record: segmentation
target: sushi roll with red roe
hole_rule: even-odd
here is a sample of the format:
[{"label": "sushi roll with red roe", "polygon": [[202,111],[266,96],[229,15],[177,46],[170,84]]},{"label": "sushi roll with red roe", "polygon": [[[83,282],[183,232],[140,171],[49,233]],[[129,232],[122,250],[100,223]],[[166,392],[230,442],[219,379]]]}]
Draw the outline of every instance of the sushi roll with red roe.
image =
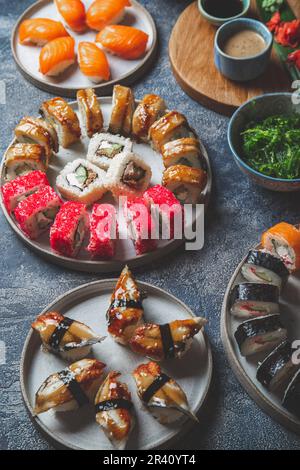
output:
[{"label": "sushi roll with red roe", "polygon": [[183,212],[181,204],[172,192],[166,188],[160,185],[155,185],[144,192],[143,198],[148,206],[154,213],[156,220],[159,220],[160,231],[163,239],[174,239],[175,228],[179,230],[182,236]]},{"label": "sushi roll with red roe", "polygon": [[62,204],[62,201],[52,187],[48,185],[41,188],[36,192],[20,202],[17,207],[14,214],[17,222],[24,233],[31,239],[36,239],[51,226]]},{"label": "sushi roll with red roe", "polygon": [[94,204],[90,218],[90,240],[87,249],[91,256],[97,258],[109,259],[114,257],[116,241],[118,234],[118,230],[117,215],[115,207],[110,204]]},{"label": "sushi roll with red roe", "polygon": [[71,257],[75,257],[80,249],[89,224],[89,220],[85,204],[71,201],[67,201],[61,208],[57,215],[50,232],[50,247],[56,252],[64,256]]},{"label": "sushi roll with red roe", "polygon": [[7,210],[10,214],[14,210],[19,202],[31,194],[39,190],[40,188],[49,184],[46,174],[44,172],[37,170],[38,171],[33,171],[25,175],[17,177],[13,180],[6,183],[1,187],[3,202]]},{"label": "sushi roll with red roe", "polygon": [[157,248],[157,236],[155,224],[148,207],[143,198],[136,198],[127,202],[125,209],[125,217],[130,237],[134,244],[137,256],[154,250]]}]

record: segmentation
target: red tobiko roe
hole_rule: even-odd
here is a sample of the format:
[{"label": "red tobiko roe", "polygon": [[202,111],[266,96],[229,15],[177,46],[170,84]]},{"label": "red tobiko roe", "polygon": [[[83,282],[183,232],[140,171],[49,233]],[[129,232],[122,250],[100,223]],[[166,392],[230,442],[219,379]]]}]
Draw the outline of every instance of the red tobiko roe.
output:
[{"label": "red tobiko roe", "polygon": [[288,62],[294,64],[300,71],[300,50],[298,50],[294,52],[289,54],[288,57]]},{"label": "red tobiko roe", "polygon": [[277,11],[270,20],[267,24],[267,26],[271,32],[274,32],[275,36],[275,40],[277,43],[287,47],[296,48],[300,43],[300,20],[296,19],[289,22],[285,22],[281,21],[280,13]]}]

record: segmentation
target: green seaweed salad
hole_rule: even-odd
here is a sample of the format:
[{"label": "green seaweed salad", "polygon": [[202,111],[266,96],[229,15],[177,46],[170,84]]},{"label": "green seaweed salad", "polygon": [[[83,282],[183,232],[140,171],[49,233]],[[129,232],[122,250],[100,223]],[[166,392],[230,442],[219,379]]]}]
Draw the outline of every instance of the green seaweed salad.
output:
[{"label": "green seaweed salad", "polygon": [[274,115],[269,117],[258,123],[250,122],[246,129],[241,133],[244,161],[255,170],[263,174],[277,178],[290,179],[295,179],[300,178],[300,114],[294,113],[289,115]]}]

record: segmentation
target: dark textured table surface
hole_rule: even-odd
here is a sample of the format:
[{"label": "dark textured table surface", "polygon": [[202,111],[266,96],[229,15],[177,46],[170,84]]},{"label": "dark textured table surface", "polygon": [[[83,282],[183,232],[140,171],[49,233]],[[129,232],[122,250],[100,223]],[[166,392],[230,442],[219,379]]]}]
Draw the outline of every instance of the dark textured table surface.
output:
[{"label": "dark textured table surface", "polygon": [[[221,304],[226,286],[235,267],[250,245],[256,243],[263,229],[283,219],[292,222],[299,222],[299,195],[277,194],[256,187],[241,174],[235,165],[227,145],[226,134],[228,119],[205,109],[191,99],[180,89],[172,75],[168,58],[168,38],[178,16],[190,2],[170,0],[142,0],[156,21],[160,40],[158,59],[150,72],[134,86],[135,96],[140,97],[147,92],[155,92],[165,98],[169,107],[183,111],[200,135],[209,152],[214,175],[213,193],[206,221],[205,246],[203,250],[172,255],[162,261],[136,271],[138,278],[164,288],[184,301],[198,314],[206,315],[209,320],[207,331],[212,345],[214,358],[214,377],[209,398],[199,425],[181,441],[178,449],[295,449],[300,447],[300,437],[286,430],[261,411],[239,384],[233,374],[224,353],[219,332]],[[16,237],[1,214],[0,227],[2,254],[0,260],[0,300],[1,304],[0,323],[0,339],[6,343],[6,364],[0,366],[0,449],[47,449],[51,447],[31,422],[23,405],[19,382],[19,361],[24,341],[30,327],[30,323],[39,311],[61,294],[84,283],[108,276],[67,271],[44,261],[29,251]],[[32,0],[0,0],[1,17],[0,22],[0,80],[6,83],[6,104],[0,104],[1,126],[1,154],[5,149],[11,138],[14,126],[23,115],[36,114],[39,105],[48,95],[28,83],[17,70],[11,54],[10,39],[12,28],[19,15],[31,4]]]}]

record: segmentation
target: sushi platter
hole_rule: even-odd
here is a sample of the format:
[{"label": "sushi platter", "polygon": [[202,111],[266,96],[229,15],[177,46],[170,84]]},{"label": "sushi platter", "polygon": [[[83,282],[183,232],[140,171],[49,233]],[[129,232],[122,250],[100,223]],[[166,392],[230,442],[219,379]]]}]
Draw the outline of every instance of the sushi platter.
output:
[{"label": "sushi platter", "polygon": [[[145,178],[143,185],[144,201],[150,181],[150,194],[158,190],[157,197],[162,198],[163,193],[182,210],[179,202],[172,192],[162,186],[162,179],[171,179],[170,170],[178,168],[186,168],[190,172],[205,176],[204,186],[201,194],[202,210],[207,205],[211,189],[211,171],[207,153],[201,142],[197,140],[196,156],[201,153],[205,170],[177,165],[164,168],[163,159],[150,145],[148,137],[138,141],[116,135],[119,129],[111,134],[103,134],[109,123],[111,128],[118,120],[118,115],[110,97],[96,99],[93,90],[89,89],[78,93],[78,102],[67,103],[59,97],[42,104],[41,111],[46,119],[54,109],[63,109],[72,123],[72,128],[62,126],[57,128],[60,144],[59,150],[45,147],[50,154],[48,171],[44,166],[40,154],[43,150],[40,145],[24,143],[28,137],[28,128],[36,130],[42,125],[41,137],[45,137],[45,128],[51,139],[54,128],[46,120],[28,117],[23,118],[14,131],[19,143],[12,142],[2,162],[1,171],[2,194],[1,205],[6,218],[14,231],[30,248],[50,261],[71,269],[93,272],[107,272],[119,270],[125,263],[135,266],[151,262],[179,247],[185,238],[173,238],[142,241],[145,246],[138,246],[126,237],[127,226],[119,222],[119,235],[113,247],[108,239],[96,254],[97,236],[91,238],[87,247],[88,216],[85,207],[100,199],[102,204],[93,206],[90,225],[91,231],[101,216],[94,214],[95,210],[105,206],[119,215],[123,212],[118,203],[120,194],[135,196],[139,194],[120,180],[114,166],[107,157],[101,157],[100,166],[96,166],[99,159],[97,152],[100,143],[112,139],[116,148],[124,145],[124,152],[114,158],[114,162],[120,160],[116,170],[121,163],[126,169],[133,157]],[[46,211],[54,209],[55,213],[49,216],[53,221],[62,202],[56,190],[66,199],[71,200],[62,206],[51,229],[50,244],[47,218],[46,233],[32,228],[29,223],[29,212],[35,211],[37,204],[44,204],[45,198],[49,201]],[[92,97],[94,120],[82,123],[87,116],[79,113],[78,106],[85,102],[88,92]],[[74,252],[75,240],[61,240],[72,228],[72,223],[66,222],[71,218],[82,221],[82,225],[78,224],[74,237],[79,236],[79,245]],[[17,177],[18,166],[26,160],[25,166],[31,164],[30,170],[39,170]],[[165,165],[170,164],[169,148],[173,141],[165,144]],[[130,89],[116,85],[114,94],[131,93]],[[91,184],[80,186],[83,176],[92,174]],[[19,188],[23,191],[28,184],[26,195],[31,194],[25,200],[20,202]],[[24,148],[34,154],[31,158],[20,161],[19,157],[24,158]],[[176,111],[165,115],[178,117],[186,123],[185,118]],[[92,139],[85,135],[81,137],[80,123]],[[162,99],[154,95],[146,95],[161,102],[165,105]],[[135,107],[138,103],[131,94],[132,106]],[[194,137],[180,140],[195,142]],[[16,204],[12,196],[17,191]],[[153,130],[152,142],[157,137]],[[109,189],[105,181],[111,181]],[[94,133],[101,128],[102,133]],[[40,214],[46,214],[44,208]]]},{"label": "sushi platter", "polygon": [[[114,84],[119,83],[129,84],[138,79],[152,64],[155,57],[157,42],[157,33],[153,19],[146,9],[135,0],[122,2],[127,6],[121,25],[141,31],[145,36],[147,42],[145,51],[136,58],[125,59],[120,56],[106,53],[106,55],[96,47],[95,39],[97,33],[97,29],[87,29],[81,32],[73,31],[67,23],[64,35],[69,35],[66,39],[70,42],[75,41],[75,54],[72,60],[76,63],[76,51],[80,61],[80,54],[91,54],[95,52],[101,54],[99,59],[105,69],[101,78],[90,77],[81,72],[80,68],[74,63],[61,73],[49,74],[39,64],[39,60],[43,38],[39,38],[41,44],[29,43],[24,40],[20,44],[20,27],[28,20],[39,18],[53,20],[63,28],[62,23],[57,23],[62,19],[53,0],[40,0],[29,7],[18,20],[12,33],[11,44],[13,56],[20,71],[31,83],[40,88],[51,93],[75,98],[77,90],[88,87],[93,85],[98,95],[104,96],[110,93]],[[92,2],[88,0],[84,2],[87,11]],[[81,51],[78,43],[85,44]],[[48,55],[46,48],[44,56]],[[57,35],[63,34],[57,31]]]},{"label": "sushi platter", "polygon": [[[227,287],[222,307],[221,330],[222,341],[230,364],[237,378],[249,394],[262,409],[283,425],[297,433],[300,433],[300,416],[299,405],[295,399],[297,395],[300,364],[298,360],[298,345],[293,344],[298,340],[300,333],[299,308],[299,287],[300,279],[298,261],[296,263],[297,269],[290,263],[288,252],[283,250],[282,240],[292,239],[288,233],[300,238],[299,230],[283,222],[264,233],[262,243],[253,248],[236,269]],[[281,260],[267,242],[272,236],[280,241],[281,249],[277,247],[277,251],[281,256]],[[284,258],[289,262],[281,263]]]},{"label": "sushi platter", "polygon": [[[115,341],[112,324],[114,320],[109,315],[110,321],[108,331],[105,316],[111,301],[111,296],[115,286],[119,293],[122,276],[129,274],[125,267],[116,286],[117,279],[103,280],[90,283],[69,291],[49,305],[32,325],[33,328],[28,335],[22,353],[20,375],[22,393],[27,408],[37,426],[50,438],[62,446],[72,449],[97,449],[110,450],[115,447],[124,449],[124,443],[112,441],[112,434],[108,439],[101,428],[98,414],[96,423],[93,405],[75,406],[73,411],[55,410],[56,405],[45,401],[47,382],[40,386],[49,375],[65,368],[68,364],[64,358],[42,349],[38,331],[42,334],[45,319],[50,318],[49,327],[54,318],[65,318],[63,327],[67,329],[66,320],[75,322],[77,328],[85,326],[76,322],[84,322],[101,338],[100,342],[93,344],[91,353],[82,361],[95,361],[101,370],[106,366],[105,374],[113,379],[117,375],[113,371],[121,372],[120,381],[126,383],[127,399],[132,401],[135,418],[135,425],[130,433],[126,449],[151,449],[170,445],[191,428],[196,413],[200,411],[209,390],[212,373],[212,357],[209,343],[203,329],[199,327],[194,332],[193,342],[183,358],[181,345],[179,359],[166,359],[159,363],[163,371],[162,378],[171,377],[184,389],[190,412],[183,410],[171,424],[171,417],[174,410],[171,406],[162,422],[155,419],[144,404],[139,400],[135,384],[136,375],[133,376],[145,362],[145,356],[136,353],[127,346]],[[143,305],[145,322],[170,324],[173,320],[179,320],[181,324],[195,322],[201,326],[207,320],[195,317],[192,311],[178,299],[159,288],[143,282],[137,282],[137,289],[143,293]],[[129,309],[123,311],[123,316],[134,309],[132,303]],[[112,308],[119,308],[115,302],[109,309],[107,316]],[[152,367],[159,368],[158,363],[152,363]],[[125,405],[124,400],[117,403]],[[165,387],[162,382],[159,387]],[[143,330],[143,326],[136,331]]]}]

